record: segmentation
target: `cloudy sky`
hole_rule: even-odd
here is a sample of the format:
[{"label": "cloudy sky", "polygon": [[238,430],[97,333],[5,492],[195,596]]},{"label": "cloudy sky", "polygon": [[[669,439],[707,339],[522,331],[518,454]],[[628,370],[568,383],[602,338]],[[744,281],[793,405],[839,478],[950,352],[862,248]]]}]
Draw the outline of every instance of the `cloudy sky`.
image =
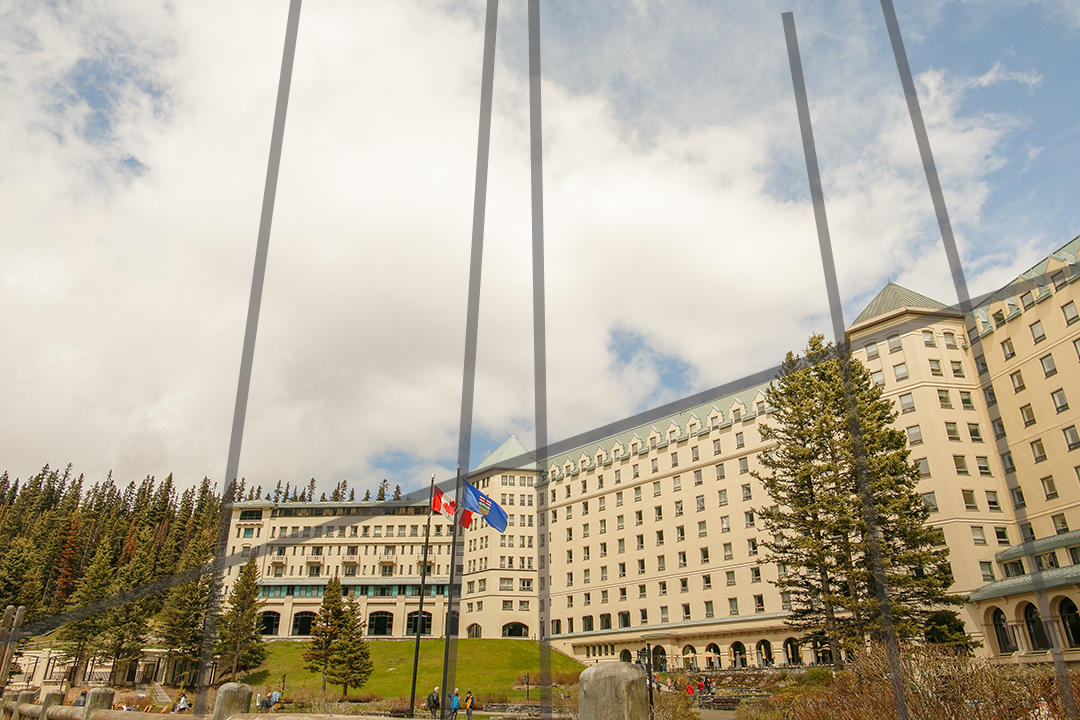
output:
[{"label": "cloudy sky", "polygon": [[[542,0],[550,434],[556,440],[768,366],[830,325],[780,15],[795,12],[847,321],[891,278],[945,302],[956,301],[878,2],[815,0]],[[173,474],[181,485],[224,476],[288,1],[6,0],[0,10],[0,468],[23,478],[45,464],[72,465],[91,480]],[[456,458],[482,46],[483,0],[306,0],[302,13],[240,473],[265,488],[281,481],[373,487],[382,477],[413,490],[432,472],[448,475]],[[895,0],[972,294],[994,288],[1080,232],[1080,6],[1073,0]],[[472,463],[512,433],[531,443],[533,414],[526,0],[503,0],[500,11]]]}]

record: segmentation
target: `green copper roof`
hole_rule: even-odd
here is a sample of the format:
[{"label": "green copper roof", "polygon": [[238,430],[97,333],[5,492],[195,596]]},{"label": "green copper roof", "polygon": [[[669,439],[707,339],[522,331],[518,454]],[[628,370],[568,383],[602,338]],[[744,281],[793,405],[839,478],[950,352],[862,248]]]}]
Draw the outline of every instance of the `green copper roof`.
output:
[{"label": "green copper roof", "polygon": [[509,439],[493,452],[471,472],[474,473],[482,470],[497,469],[528,470],[537,470],[536,463],[531,461],[525,464],[521,464],[520,459],[516,464],[508,461],[525,456],[532,458],[532,455],[515,436],[511,435]]},{"label": "green copper roof", "polygon": [[933,310],[948,309],[947,305],[889,281],[886,285],[855,320],[851,325],[857,325],[884,315],[901,308],[913,308],[927,310]]}]

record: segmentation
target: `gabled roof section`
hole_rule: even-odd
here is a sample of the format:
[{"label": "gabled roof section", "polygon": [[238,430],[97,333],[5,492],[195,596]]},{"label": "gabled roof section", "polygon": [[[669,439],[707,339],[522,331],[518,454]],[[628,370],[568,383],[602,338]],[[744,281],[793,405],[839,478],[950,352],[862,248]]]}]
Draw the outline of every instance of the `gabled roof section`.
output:
[{"label": "gabled roof section", "polygon": [[[536,471],[537,467],[532,455],[518,439],[512,434],[509,439],[493,452],[473,470],[471,474],[479,471],[495,469],[526,470]],[[521,458],[528,458],[529,462],[523,462]]]},{"label": "gabled roof section", "polygon": [[939,310],[949,308],[945,304],[927,297],[921,294],[893,283],[890,281],[886,285],[855,320],[851,326],[858,325],[900,309]]}]

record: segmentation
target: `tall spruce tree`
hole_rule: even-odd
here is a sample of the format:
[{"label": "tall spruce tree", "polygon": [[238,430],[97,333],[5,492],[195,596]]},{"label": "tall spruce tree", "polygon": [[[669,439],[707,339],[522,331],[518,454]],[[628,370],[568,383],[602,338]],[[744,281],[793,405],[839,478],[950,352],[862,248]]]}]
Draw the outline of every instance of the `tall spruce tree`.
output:
[{"label": "tall spruce tree", "polygon": [[398,483],[393,491],[392,500],[400,501],[402,496],[401,487]]},{"label": "tall spruce tree", "polygon": [[388,480],[384,479],[379,484],[375,500],[381,502],[387,500],[387,493],[389,490],[389,485]]},{"label": "tall spruce tree", "polygon": [[[832,345],[816,334],[810,338],[803,358],[789,352],[775,381],[766,392],[767,403],[773,408],[772,422],[761,425],[761,440],[777,444],[760,458],[766,472],[756,473],[775,505],[758,509],[764,527],[773,537],[760,541],[767,553],[762,562],[774,563],[784,570],[774,584],[790,596],[792,611],[786,623],[805,631],[804,639],[829,646],[834,662],[841,663],[840,648],[853,649],[878,636],[880,618],[867,549],[868,542],[859,495],[840,365]],[[948,548],[936,548],[938,534],[925,524],[929,513],[917,489],[919,470],[910,460],[905,434],[890,427],[898,414],[860,362],[849,363],[882,541],[882,547],[897,631],[901,639],[920,636],[932,612],[963,602],[946,591],[952,581],[947,562]]]},{"label": "tall spruce tree", "polygon": [[[196,580],[178,586],[170,590],[156,619],[156,630],[180,667],[184,668],[189,677],[193,677],[202,647],[204,621],[211,590],[211,576],[206,572]],[[181,556],[177,571],[191,570],[199,567],[210,560],[212,543],[208,529],[200,528],[195,531],[193,539]]]},{"label": "tall spruce tree", "polygon": [[366,683],[373,671],[373,663],[370,656],[370,647],[364,636],[365,624],[359,607],[354,598],[350,597],[343,602],[343,618],[341,635],[332,649],[327,677],[335,683],[342,685],[342,696],[347,695],[350,688],[359,689]]},{"label": "tall spruce tree", "polygon": [[237,679],[237,673],[241,670],[247,671],[259,665],[265,659],[267,651],[261,636],[261,610],[265,603],[259,595],[258,579],[259,575],[257,557],[253,554],[242,568],[228,598],[228,609],[220,617],[218,627],[217,653],[220,666],[229,668],[233,680]]},{"label": "tall spruce tree", "polygon": [[[94,648],[93,643],[104,628],[107,618],[106,614],[98,614],[85,619],[66,624],[60,630],[58,637],[60,647],[70,657],[74,659],[72,684],[78,685],[83,682],[87,664],[93,653]],[[69,609],[74,609],[108,597],[111,591],[114,569],[110,549],[104,545],[99,545],[93,559],[85,574],[77,584],[65,607]]]},{"label": "tall spruce tree", "polygon": [[328,673],[334,652],[338,649],[338,645],[347,629],[348,623],[340,582],[336,576],[326,584],[321,608],[311,625],[311,639],[302,656],[309,665],[305,668],[312,672],[322,673],[322,691],[325,696]]}]

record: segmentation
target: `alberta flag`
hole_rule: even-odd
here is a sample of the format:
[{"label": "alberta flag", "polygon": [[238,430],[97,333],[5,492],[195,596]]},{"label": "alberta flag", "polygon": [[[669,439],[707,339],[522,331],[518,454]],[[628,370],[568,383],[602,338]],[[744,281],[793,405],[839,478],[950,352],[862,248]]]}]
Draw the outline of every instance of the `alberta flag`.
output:
[{"label": "alberta flag", "polygon": [[480,515],[486,520],[489,525],[501,533],[506,531],[508,520],[507,513],[490,498],[471,485],[465,484],[464,509]]}]

